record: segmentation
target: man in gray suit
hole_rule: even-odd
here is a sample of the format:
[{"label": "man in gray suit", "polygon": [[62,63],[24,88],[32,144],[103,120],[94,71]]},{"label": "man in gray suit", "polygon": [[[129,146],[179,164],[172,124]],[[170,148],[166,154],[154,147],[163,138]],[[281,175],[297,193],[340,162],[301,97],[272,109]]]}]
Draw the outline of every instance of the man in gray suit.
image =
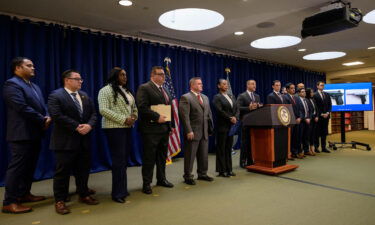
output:
[{"label": "man in gray suit", "polygon": [[182,122],[184,133],[184,149],[185,153],[184,162],[184,175],[185,183],[191,185],[195,185],[195,181],[193,179],[192,171],[195,158],[197,156],[197,166],[198,180],[213,181],[213,178],[207,175],[208,165],[208,138],[213,132],[212,114],[210,109],[209,100],[206,95],[201,94],[203,87],[202,81],[200,77],[195,77],[190,80],[190,91],[182,96],[180,100],[179,107],[180,118]]}]

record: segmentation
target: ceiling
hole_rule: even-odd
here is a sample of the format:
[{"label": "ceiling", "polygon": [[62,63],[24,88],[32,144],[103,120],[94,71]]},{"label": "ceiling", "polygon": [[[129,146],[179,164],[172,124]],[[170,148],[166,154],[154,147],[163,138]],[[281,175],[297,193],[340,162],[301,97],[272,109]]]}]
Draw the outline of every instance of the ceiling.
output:
[{"label": "ceiling", "polygon": [[[133,0],[133,6],[125,7],[118,5],[118,0],[34,0],[30,1],[20,0],[0,1],[0,12],[8,13],[52,21],[143,38],[175,44],[250,58],[298,66],[312,70],[328,72],[347,69],[341,63],[356,60],[364,61],[364,65],[350,67],[348,69],[375,66],[375,50],[368,50],[368,46],[375,46],[375,25],[367,24],[363,22],[356,28],[331,34],[315,37],[309,37],[305,39],[298,45],[282,49],[270,50],[263,50],[252,48],[249,43],[258,38],[275,35],[292,35],[299,36],[303,19],[318,12],[320,7],[327,5],[331,1],[325,0],[305,0],[301,1],[291,0],[192,0],[177,1],[167,0]],[[171,30],[164,27],[158,23],[158,18],[162,13],[174,9],[187,7],[192,8],[206,8],[220,12],[225,18],[224,23],[217,27],[209,30],[189,32]],[[347,53],[346,57],[324,61],[307,61],[302,59],[303,55],[321,51],[343,51]],[[375,9],[375,0],[352,0],[352,7],[360,8],[364,14]],[[241,36],[232,35],[237,29],[246,32]],[[261,24],[266,22],[274,26],[262,28]],[[307,52],[297,52],[298,48],[306,48]]]}]

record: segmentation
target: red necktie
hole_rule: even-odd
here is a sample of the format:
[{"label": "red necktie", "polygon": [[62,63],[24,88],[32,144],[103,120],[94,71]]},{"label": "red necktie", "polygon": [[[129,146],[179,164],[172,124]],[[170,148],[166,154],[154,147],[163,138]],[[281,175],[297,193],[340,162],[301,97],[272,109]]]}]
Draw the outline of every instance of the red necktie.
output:
[{"label": "red necktie", "polygon": [[200,94],[198,94],[197,97],[200,104],[203,105],[203,101]]},{"label": "red necktie", "polygon": [[165,99],[166,104],[170,103],[169,102],[169,100],[168,96],[162,87],[161,86],[159,87],[161,91],[162,92]]}]

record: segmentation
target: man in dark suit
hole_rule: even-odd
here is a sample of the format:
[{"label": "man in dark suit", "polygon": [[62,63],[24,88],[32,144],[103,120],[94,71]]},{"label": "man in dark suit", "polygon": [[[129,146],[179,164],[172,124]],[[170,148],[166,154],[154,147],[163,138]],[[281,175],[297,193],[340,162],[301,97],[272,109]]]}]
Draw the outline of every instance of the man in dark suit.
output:
[{"label": "man in dark suit", "polygon": [[50,144],[50,149],[54,150],[56,161],[56,166],[53,184],[53,188],[55,200],[55,209],[58,214],[65,214],[70,213],[69,208],[65,205],[65,201],[68,196],[70,175],[72,170],[76,180],[77,192],[79,195],[79,200],[84,203],[91,205],[95,205],[99,203],[96,199],[91,196],[87,186],[89,177],[91,156],[90,150],[91,132],[95,125],[97,119],[94,104],[85,92],[80,91],[81,87],[83,81],[78,71],[72,70],[68,70],[62,73],[62,80],[64,87],[54,91],[49,95],[48,102],[48,109],[54,124]]},{"label": "man in dark suit", "polygon": [[184,175],[185,183],[191,185],[196,185],[192,173],[195,157],[197,157],[197,166],[198,180],[213,181],[213,178],[207,175],[208,167],[208,137],[213,133],[212,116],[209,100],[207,96],[202,94],[203,86],[201,78],[197,77],[193,77],[189,82],[190,86],[190,91],[181,97],[179,105],[179,110],[180,120],[183,126],[184,140],[184,149],[185,153],[184,160]]},{"label": "man in dark suit", "polygon": [[281,82],[278,80],[274,80],[272,83],[273,92],[270,93],[267,97],[267,104],[284,104],[282,94],[280,92],[281,86]]},{"label": "man in dark suit", "polygon": [[171,121],[165,121],[166,117],[152,110],[150,106],[162,104],[165,105],[170,105],[172,100],[168,90],[163,87],[165,80],[165,74],[163,68],[159,66],[156,66],[151,69],[150,81],[141,85],[138,89],[136,96],[136,100],[138,108],[139,120],[139,128],[141,133],[143,144],[143,163],[142,167],[143,185],[142,191],[146,194],[151,194],[152,192],[151,185],[153,177],[153,170],[156,163],[156,171],[157,185],[165,187],[172,188],[173,184],[166,179],[165,168],[168,150],[169,133],[171,132],[171,128],[174,127],[173,113],[171,112],[172,117]]},{"label": "man in dark suit", "polygon": [[[256,80],[248,80],[246,84],[247,90],[239,95],[237,99],[237,107],[240,113],[239,119],[242,120],[244,116],[262,106],[260,102],[260,96],[255,93],[256,89]],[[251,155],[250,132],[250,128],[243,126],[241,134],[241,144],[240,163],[240,167],[244,168],[249,165],[253,165],[252,153]]]},{"label": "man in dark suit", "polygon": [[296,103],[295,89],[295,85],[291,83],[287,83],[285,87],[286,87],[287,94],[283,95],[284,100],[284,104],[291,104],[293,109],[293,112],[295,116],[296,123],[291,129],[291,157],[293,157],[288,159],[294,160],[292,159],[294,158],[302,158],[298,156],[298,137],[299,131],[298,133],[299,127],[299,123],[300,125],[301,120],[297,104]]},{"label": "man in dark suit", "polygon": [[44,132],[50,125],[51,119],[48,115],[43,96],[39,87],[29,80],[35,76],[33,61],[24,57],[18,57],[12,60],[11,69],[14,76],[5,82],[3,89],[3,95],[5,104],[7,108],[7,139],[12,157],[8,165],[5,181],[5,194],[3,204],[2,211],[6,213],[23,213],[32,211],[31,207],[21,205],[22,202],[33,202],[45,200],[45,196],[35,196],[30,193],[34,173],[38,159],[41,145],[41,140]]},{"label": "man in dark suit", "polygon": [[298,110],[299,118],[301,119],[300,123],[298,127],[298,142],[297,140],[298,148],[298,158],[302,158],[305,157],[305,153],[309,153],[309,127],[311,120],[311,114],[309,110],[308,104],[305,97],[306,93],[304,88],[302,88],[297,90],[298,97],[296,97],[296,103]]},{"label": "man in dark suit", "polygon": [[232,170],[232,156],[233,136],[229,134],[231,127],[235,125],[239,119],[239,111],[236,104],[236,100],[234,96],[228,93],[228,84],[227,80],[223,79],[219,79],[217,85],[220,92],[214,96],[213,101],[213,105],[216,112],[216,153],[216,172],[219,172],[218,176],[225,177],[235,176],[235,174]]},{"label": "man in dark suit", "polygon": [[328,93],[323,91],[325,83],[323,81],[319,81],[318,83],[317,81],[317,91],[314,95],[314,99],[318,108],[319,113],[318,126],[317,143],[316,151],[319,146],[319,138],[320,140],[321,151],[326,153],[330,153],[330,151],[326,149],[326,137],[328,134],[328,127],[332,105],[331,99]]}]

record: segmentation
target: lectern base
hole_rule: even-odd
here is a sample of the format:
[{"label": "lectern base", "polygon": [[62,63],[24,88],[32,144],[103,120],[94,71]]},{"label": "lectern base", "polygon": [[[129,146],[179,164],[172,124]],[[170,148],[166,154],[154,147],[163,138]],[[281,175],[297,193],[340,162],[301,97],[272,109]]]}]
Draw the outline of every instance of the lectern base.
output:
[{"label": "lectern base", "polygon": [[278,167],[273,168],[263,167],[265,166],[250,165],[252,166],[247,166],[248,171],[261,173],[271,175],[276,175],[294,170],[294,169],[298,168],[298,165],[286,165]]}]

